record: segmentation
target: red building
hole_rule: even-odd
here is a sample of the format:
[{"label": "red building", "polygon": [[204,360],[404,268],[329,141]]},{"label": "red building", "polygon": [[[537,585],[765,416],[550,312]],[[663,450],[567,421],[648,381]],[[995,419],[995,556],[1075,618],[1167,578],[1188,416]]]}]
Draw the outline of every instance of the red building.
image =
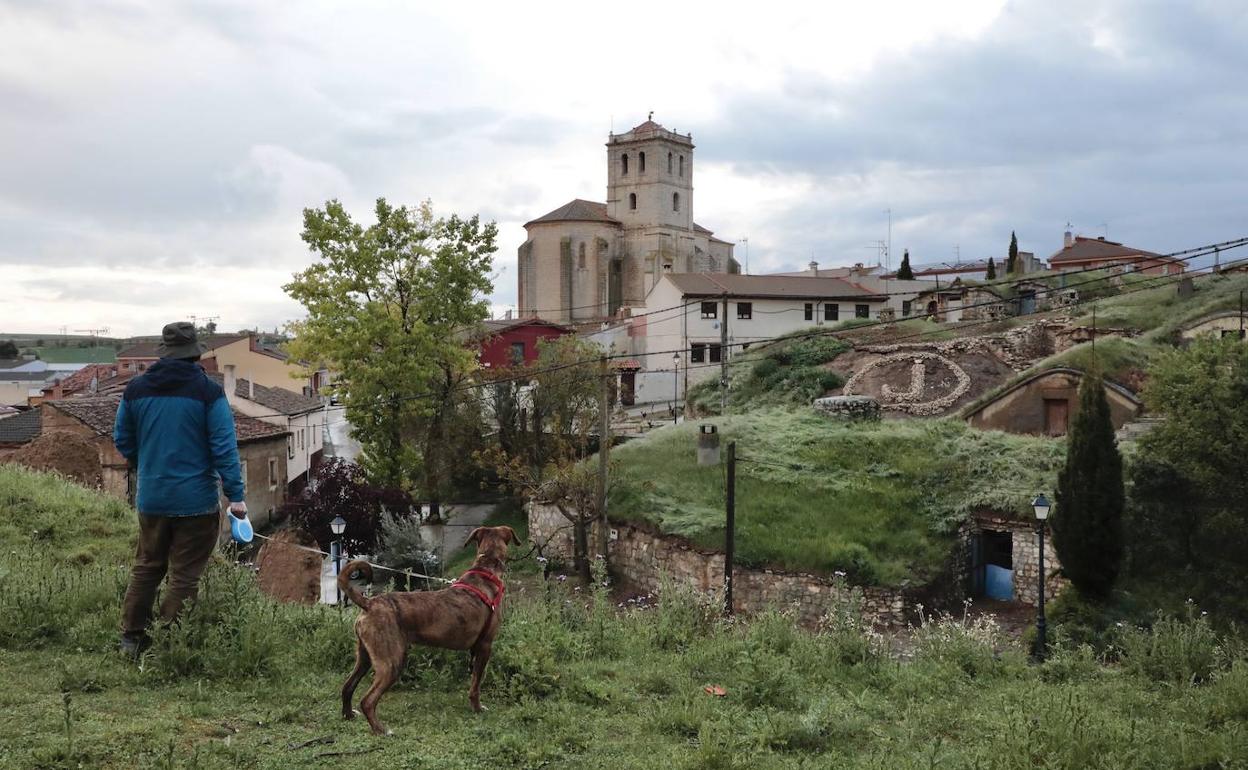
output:
[{"label": "red building", "polygon": [[1074,236],[1068,231],[1065,235],[1063,248],[1048,258],[1050,268],[1055,271],[1062,272],[1091,269],[1114,269],[1120,271],[1140,272],[1150,275],[1176,275],[1184,272],[1186,265],[1184,261],[1107,240],[1103,237],[1093,238]]},{"label": "red building", "polygon": [[552,340],[573,333],[572,328],[533,317],[525,319],[491,320],[483,322],[485,333],[477,338],[480,350],[478,359],[484,367],[495,368],[531,363],[538,359],[538,343],[543,340]]}]

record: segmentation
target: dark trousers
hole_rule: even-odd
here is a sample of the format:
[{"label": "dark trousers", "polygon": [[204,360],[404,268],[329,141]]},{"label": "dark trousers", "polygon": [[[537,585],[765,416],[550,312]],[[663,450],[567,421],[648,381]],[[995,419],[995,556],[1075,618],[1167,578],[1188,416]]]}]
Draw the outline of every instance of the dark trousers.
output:
[{"label": "dark trousers", "polygon": [[196,599],[199,580],[215,548],[220,530],[219,512],[214,511],[202,515],[188,516],[159,516],[139,515],[139,537],[135,560],[123,605],[122,629],[125,634],[141,634],[150,623],[158,586],[168,572],[169,580],[160,609],[160,618],[166,622],[174,621],[186,602]]}]

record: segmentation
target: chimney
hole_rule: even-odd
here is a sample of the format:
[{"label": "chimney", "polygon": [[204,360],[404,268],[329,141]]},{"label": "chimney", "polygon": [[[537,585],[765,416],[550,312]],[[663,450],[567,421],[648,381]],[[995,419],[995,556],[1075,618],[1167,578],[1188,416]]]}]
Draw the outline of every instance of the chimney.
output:
[{"label": "chimney", "polygon": [[513,320],[513,313],[511,309],[507,309],[504,316],[504,320]]},{"label": "chimney", "polygon": [[237,382],[235,372],[236,368],[234,364],[225,364],[223,367],[223,387],[227,401],[231,407],[235,406],[237,397],[235,392]]},{"label": "chimney", "polygon": [[1064,234],[1064,248],[1070,248],[1073,244],[1073,236],[1071,230],[1067,229]]},{"label": "chimney", "polygon": [[815,276],[818,276],[818,262],[812,260],[808,266],[810,273]]}]

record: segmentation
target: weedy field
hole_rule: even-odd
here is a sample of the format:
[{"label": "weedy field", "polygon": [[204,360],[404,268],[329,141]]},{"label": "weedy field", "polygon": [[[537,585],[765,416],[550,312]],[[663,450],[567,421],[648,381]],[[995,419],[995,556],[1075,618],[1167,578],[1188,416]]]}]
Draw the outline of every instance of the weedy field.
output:
[{"label": "weedy field", "polygon": [[[396,734],[374,739],[362,721],[344,722],[338,717],[338,688],[351,663],[351,609],[277,605],[258,592],[249,571],[221,560],[208,572],[199,604],[176,628],[163,632],[138,666],[112,652],[125,570],[123,552],[131,512],[55,478],[0,467],[0,510],[8,523],[36,519],[39,530],[20,524],[0,529],[0,677],[0,767],[290,768],[327,766],[429,768],[893,768],[970,767],[997,768],[1248,767],[1248,656],[1241,642],[1217,636],[1198,613],[1146,629],[1124,628],[1111,663],[1082,648],[1059,648],[1044,665],[1030,664],[988,621],[930,620],[907,635],[904,660],[889,639],[861,626],[850,600],[814,632],[800,630],[781,610],[735,623],[718,618],[713,601],[672,588],[646,601],[622,602],[608,591],[527,577],[514,582],[482,697],[491,710],[476,716],[466,707],[467,661],[463,654],[413,648],[403,681],[382,701],[381,714]],[[38,501],[45,494],[73,503],[61,530],[42,535],[55,511]],[[723,697],[706,693],[707,685],[723,687]],[[90,563],[69,553],[95,553]]]}]

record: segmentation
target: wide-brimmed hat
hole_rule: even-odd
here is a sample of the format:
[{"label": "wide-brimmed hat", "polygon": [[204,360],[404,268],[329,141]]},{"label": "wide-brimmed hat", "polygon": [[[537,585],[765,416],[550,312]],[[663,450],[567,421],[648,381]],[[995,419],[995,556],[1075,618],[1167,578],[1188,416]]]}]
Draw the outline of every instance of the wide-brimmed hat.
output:
[{"label": "wide-brimmed hat", "polygon": [[184,321],[167,324],[162,331],[162,342],[156,347],[162,358],[184,359],[196,357],[209,350],[208,346],[198,340],[195,327],[192,323]]}]

